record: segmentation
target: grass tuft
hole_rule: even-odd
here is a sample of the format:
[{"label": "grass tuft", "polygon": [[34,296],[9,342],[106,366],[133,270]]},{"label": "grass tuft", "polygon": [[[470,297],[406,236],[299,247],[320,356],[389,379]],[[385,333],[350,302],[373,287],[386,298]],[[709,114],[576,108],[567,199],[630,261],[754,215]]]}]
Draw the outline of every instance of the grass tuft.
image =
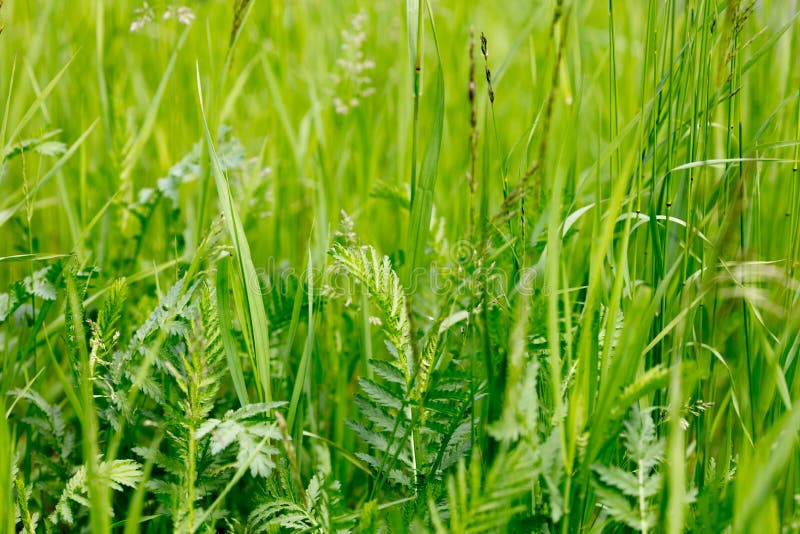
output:
[{"label": "grass tuft", "polygon": [[72,10],[0,1],[0,361],[0,532],[596,532],[794,532],[800,529],[800,209],[800,13],[796,2],[744,0],[653,0],[458,2],[192,2],[75,0]]}]

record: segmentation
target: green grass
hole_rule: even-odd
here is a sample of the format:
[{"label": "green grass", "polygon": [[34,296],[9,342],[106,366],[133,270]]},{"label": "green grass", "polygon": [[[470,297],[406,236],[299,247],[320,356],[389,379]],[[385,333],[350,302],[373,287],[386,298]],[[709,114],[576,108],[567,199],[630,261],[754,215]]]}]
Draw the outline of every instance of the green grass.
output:
[{"label": "green grass", "polygon": [[66,11],[53,2],[0,2],[0,418],[0,531],[7,532],[663,532],[796,532],[800,527],[800,174],[800,5],[784,0],[558,0],[523,2],[199,0],[193,3],[79,0]]}]

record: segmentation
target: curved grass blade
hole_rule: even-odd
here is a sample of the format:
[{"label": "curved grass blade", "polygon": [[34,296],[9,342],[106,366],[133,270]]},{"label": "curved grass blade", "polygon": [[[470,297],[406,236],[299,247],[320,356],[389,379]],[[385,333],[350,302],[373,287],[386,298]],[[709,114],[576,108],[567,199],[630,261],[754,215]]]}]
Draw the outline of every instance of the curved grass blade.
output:
[{"label": "curved grass blade", "polygon": [[233,243],[239,269],[241,289],[245,306],[242,323],[247,336],[252,340],[253,356],[256,368],[256,380],[261,402],[271,402],[269,329],[257,276],[252,259],[250,248],[236,208],[228,179],[222,168],[221,163],[217,154],[205,114],[199,68],[197,64],[196,71],[198,95],[208,151],[221,206],[225,217],[226,225]]}]

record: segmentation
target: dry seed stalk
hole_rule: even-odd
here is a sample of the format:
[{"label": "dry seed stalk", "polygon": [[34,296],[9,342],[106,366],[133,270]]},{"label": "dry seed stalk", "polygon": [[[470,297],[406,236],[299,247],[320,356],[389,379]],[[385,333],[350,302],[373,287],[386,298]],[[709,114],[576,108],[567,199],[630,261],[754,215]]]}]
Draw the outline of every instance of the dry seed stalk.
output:
[{"label": "dry seed stalk", "polygon": [[488,52],[487,39],[484,33],[482,31],[481,36],[481,51],[484,58],[485,66],[485,72],[486,78],[488,85],[488,93],[491,105],[493,105],[494,101],[494,93],[492,85],[491,74],[488,64]]},{"label": "dry seed stalk", "polygon": [[[492,117],[494,121],[494,99],[495,95],[492,84],[491,71],[488,64],[488,41],[483,31],[481,34],[481,52],[484,58],[485,73],[488,89],[488,94],[490,102]],[[502,190],[503,196],[503,206],[507,204],[509,196],[509,190],[508,177],[504,173],[503,180],[503,186]],[[508,218],[507,221],[509,225],[509,232],[511,231],[510,218]],[[524,228],[524,210],[523,215],[522,225]],[[497,134],[497,129],[495,123],[495,137]]]},{"label": "dry seed stalk", "polygon": [[[559,82],[560,66],[566,39],[563,38],[559,40],[552,74],[550,91],[546,104],[541,143],[540,143],[538,159],[531,164],[521,179],[508,194],[504,200],[499,211],[492,219],[492,227],[496,227],[512,218],[512,209],[515,204],[523,199],[527,193],[530,180],[540,169],[540,162],[544,160],[548,146],[549,132],[553,111],[555,98]],[[556,7],[549,35],[555,36],[555,29],[559,21],[564,18],[563,26],[567,26],[570,12],[563,13],[563,1],[560,1]],[[537,206],[541,206],[543,193],[540,181],[537,188]]]},{"label": "dry seed stalk", "polygon": [[[550,91],[547,102],[539,154],[539,161],[544,161],[548,146],[549,134],[555,98],[559,82],[560,66],[562,60],[564,47],[566,40],[563,35],[559,40],[552,75]],[[551,29],[551,36],[555,36],[555,30],[559,21],[563,16],[564,20],[562,25],[565,29],[568,25],[569,10],[563,14],[563,1],[559,1],[555,11]]]},{"label": "dry seed stalk", "polygon": [[474,50],[474,30],[470,27],[469,54],[470,65],[469,68],[469,75],[468,94],[470,110],[470,134],[469,139],[470,159],[469,170],[467,174],[467,180],[470,192],[469,203],[469,234],[472,234],[474,227],[475,212],[474,203],[474,197],[476,190],[476,182],[475,178],[477,154],[477,146],[478,136],[476,106],[475,55]]},{"label": "dry seed stalk", "polygon": [[229,47],[232,47],[234,42],[243,22],[246,10],[251,1],[252,0],[234,0],[234,17],[229,40]]}]

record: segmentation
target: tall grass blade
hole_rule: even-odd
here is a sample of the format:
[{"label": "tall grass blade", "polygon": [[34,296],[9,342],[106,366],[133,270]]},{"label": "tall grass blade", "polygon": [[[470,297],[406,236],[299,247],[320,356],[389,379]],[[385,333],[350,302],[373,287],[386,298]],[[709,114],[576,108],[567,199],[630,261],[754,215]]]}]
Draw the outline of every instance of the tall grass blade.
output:
[{"label": "tall grass blade", "polygon": [[[442,136],[444,120],[444,78],[443,71],[434,22],[433,15],[428,4],[429,19],[436,52],[436,69],[433,98],[434,105],[433,112],[433,121],[430,131],[430,135],[416,183],[412,183],[411,198],[411,210],[407,243],[407,248],[409,255],[408,273],[411,277],[421,261],[427,246],[437,173],[442,141]],[[407,278],[407,285],[413,281]]]},{"label": "tall grass blade", "polygon": [[89,498],[92,505],[90,509],[90,525],[93,534],[105,534],[111,531],[110,520],[112,516],[109,480],[101,472],[101,454],[99,442],[100,437],[99,426],[94,398],[92,369],[86,340],[85,321],[85,314],[82,301],[75,277],[71,272],[66,274],[67,312],[69,317],[70,343],[78,352],[76,366],[78,374],[82,418],[81,423],[83,459],[86,471]]},{"label": "tall grass blade", "polygon": [[259,396],[262,402],[271,402],[271,396],[269,329],[257,272],[253,263],[250,248],[239,217],[228,179],[223,170],[207,123],[203,102],[199,66],[196,70],[197,80],[197,88],[207,147],[221,207],[225,216],[225,221],[235,251],[244,303],[245,317],[241,317],[246,334],[252,342],[254,352],[253,357],[256,367]]},{"label": "tall grass blade", "polygon": [[158,86],[147,109],[142,123],[139,128],[137,133],[128,146],[120,170],[120,178],[123,187],[127,190],[130,200],[133,195],[133,184],[129,183],[132,172],[148,140],[152,134],[160,105],[167,88],[169,81],[178,59],[179,53],[187,39],[190,30],[188,26],[181,34],[168,62]]},{"label": "tall grass blade", "polygon": [[313,267],[310,249],[308,252],[307,275],[307,283],[306,285],[308,294],[307,301],[308,323],[308,329],[306,341],[297,371],[290,402],[287,420],[288,429],[292,436],[296,434],[297,415],[301,401],[301,395],[306,387],[307,383],[311,357],[314,343],[315,329],[315,319],[313,305],[314,294]]},{"label": "tall grass blade", "polygon": [[5,400],[6,394],[6,390],[0,390],[0,448],[3,452],[0,456],[0,528],[7,532],[15,532],[14,509],[14,486],[12,477],[13,465],[12,465],[15,455],[15,449],[7,414]]}]

